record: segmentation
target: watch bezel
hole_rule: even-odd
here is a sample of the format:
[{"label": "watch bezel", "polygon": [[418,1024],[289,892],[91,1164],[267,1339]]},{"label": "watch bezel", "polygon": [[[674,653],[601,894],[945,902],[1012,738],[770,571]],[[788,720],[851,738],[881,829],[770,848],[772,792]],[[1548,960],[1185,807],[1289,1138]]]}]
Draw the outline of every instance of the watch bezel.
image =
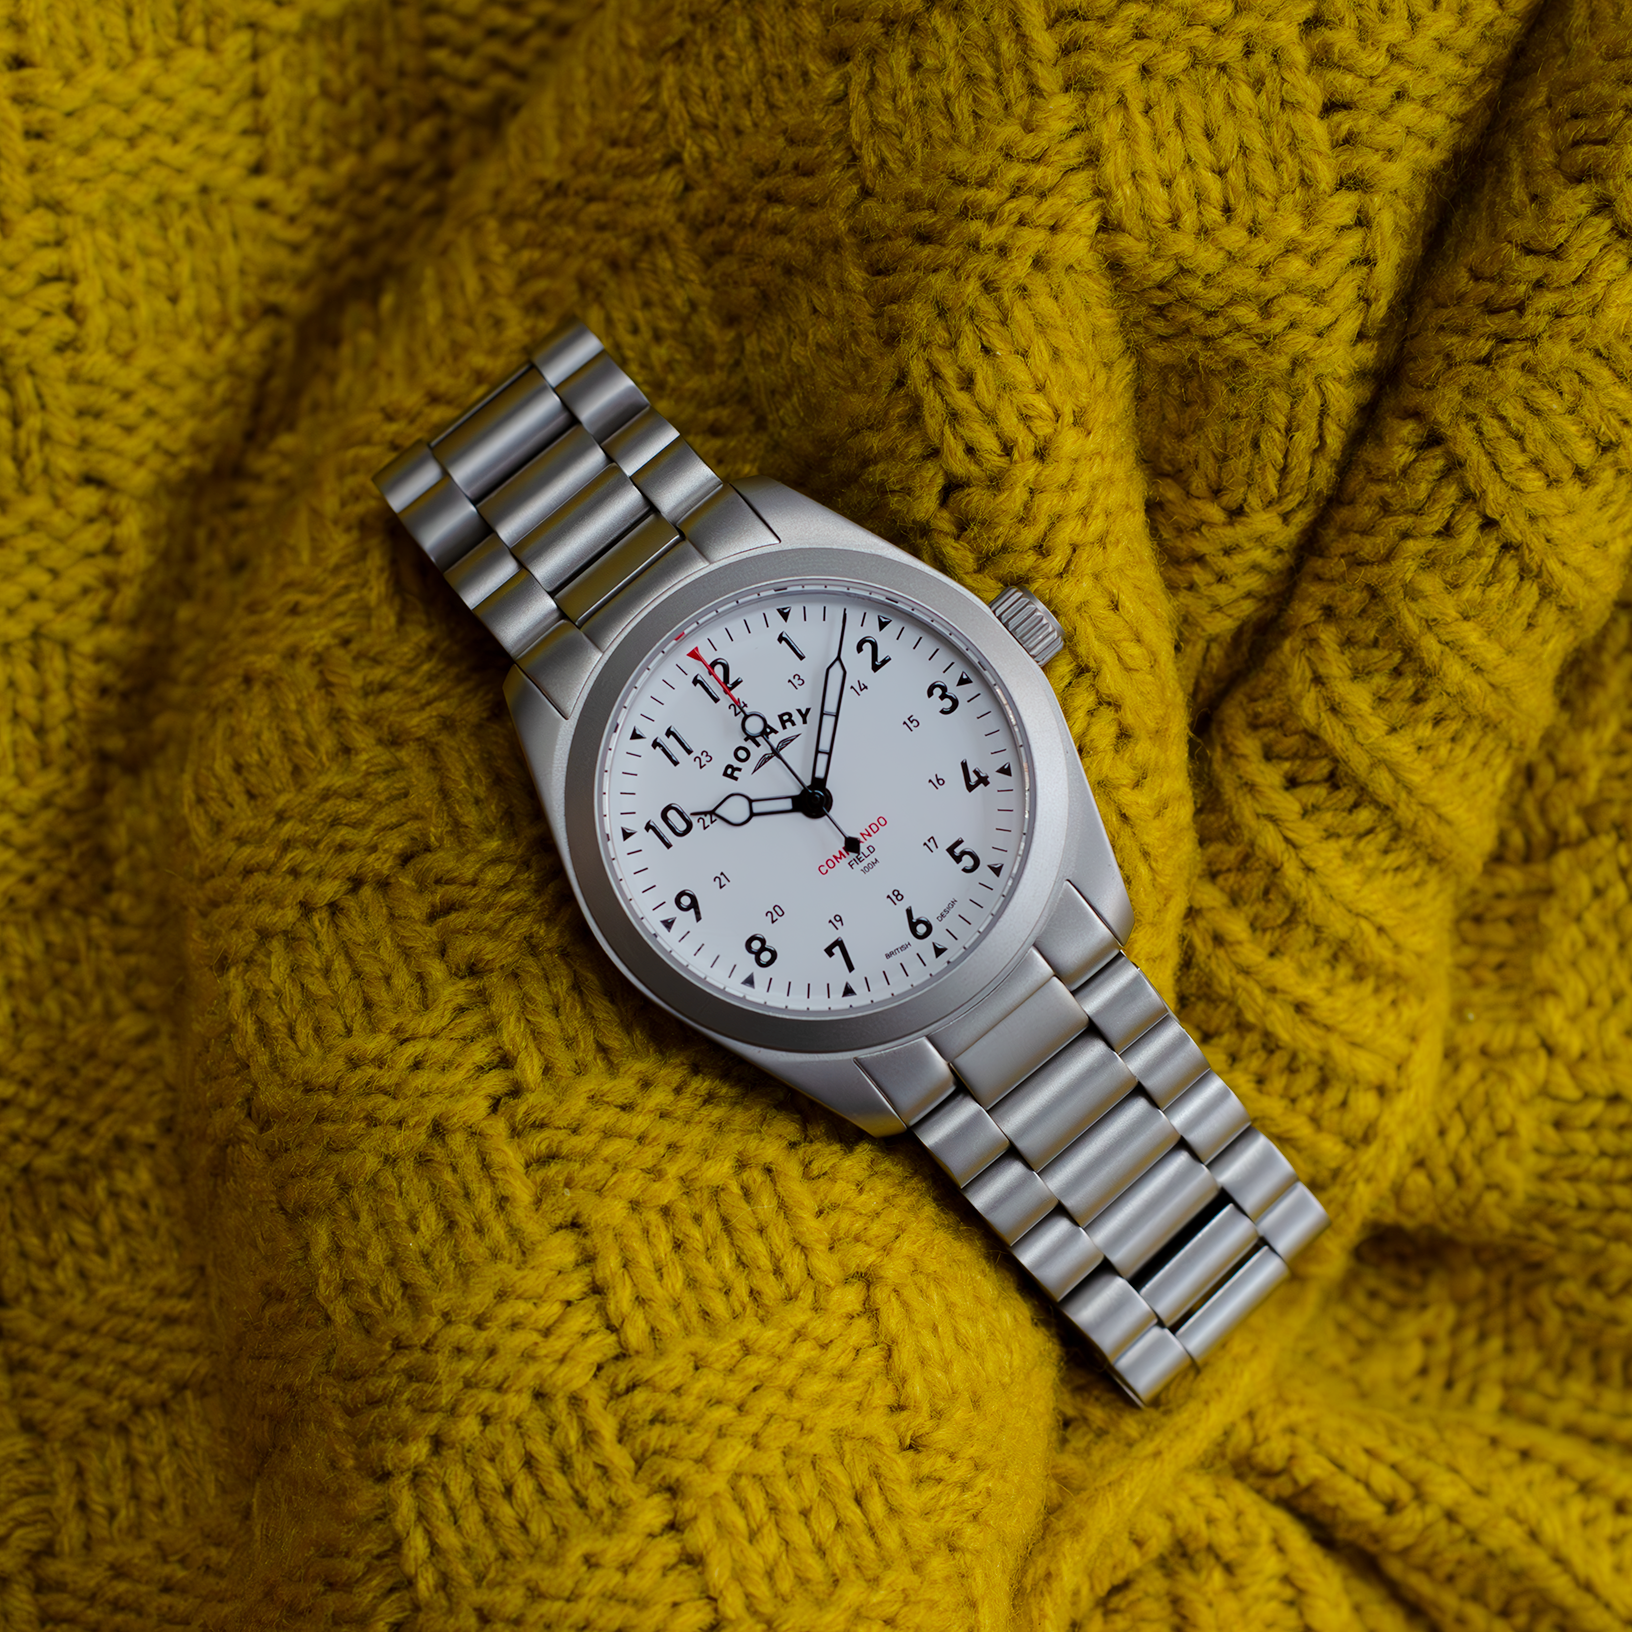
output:
[{"label": "watch bezel", "polygon": [[[602,661],[574,712],[563,787],[566,859],[586,915],[603,948],[632,983],[677,1017],[729,1041],[799,1054],[859,1053],[927,1034],[989,990],[1030,946],[1061,876],[1081,769],[1051,688],[1038,666],[981,601],[954,581],[864,533],[865,544],[784,542],[723,561],[677,585],[631,623]],[[862,1010],[800,1012],[750,1007],[704,985],[661,953],[634,918],[616,884],[601,839],[597,803],[603,738],[629,682],[657,648],[672,641],[673,632],[720,603],[768,589],[824,581],[870,587],[915,603],[978,653],[1008,694],[1033,769],[1032,828],[1007,900],[974,948],[941,978],[898,999]]]}]

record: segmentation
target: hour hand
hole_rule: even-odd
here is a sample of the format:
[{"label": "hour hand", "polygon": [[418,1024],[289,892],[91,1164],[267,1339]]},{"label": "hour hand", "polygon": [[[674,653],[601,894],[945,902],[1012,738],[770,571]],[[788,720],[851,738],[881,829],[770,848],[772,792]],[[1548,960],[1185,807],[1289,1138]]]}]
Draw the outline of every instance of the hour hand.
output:
[{"label": "hour hand", "polygon": [[790,813],[798,809],[797,796],[788,796],[764,798],[751,798],[739,791],[726,796],[712,810],[691,812],[693,816],[713,816],[731,826],[743,826],[756,816]]}]

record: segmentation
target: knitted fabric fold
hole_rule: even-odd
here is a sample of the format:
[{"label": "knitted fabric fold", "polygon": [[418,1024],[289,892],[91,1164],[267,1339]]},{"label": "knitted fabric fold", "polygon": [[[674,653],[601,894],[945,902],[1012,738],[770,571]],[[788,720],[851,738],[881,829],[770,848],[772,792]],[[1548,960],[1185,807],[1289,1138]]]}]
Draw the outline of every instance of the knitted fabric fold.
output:
[{"label": "knitted fabric fold", "polygon": [[[1438,7],[1056,3],[231,0],[204,10],[135,1],[0,13],[0,560],[0,1627],[735,1629],[1603,1629],[1632,1624],[1632,24],[1610,0],[1456,0]],[[581,920],[535,802],[500,696],[507,663],[389,518],[370,473],[496,383],[567,313],[581,315],[716,469],[785,480],[986,594],[1021,583],[1057,611],[1068,645],[1049,668],[1131,890],[1138,957],[1334,1217],[1286,1288],[1151,1411],[1132,1411],[919,1148],[870,1139],[668,1020],[620,979]]]}]

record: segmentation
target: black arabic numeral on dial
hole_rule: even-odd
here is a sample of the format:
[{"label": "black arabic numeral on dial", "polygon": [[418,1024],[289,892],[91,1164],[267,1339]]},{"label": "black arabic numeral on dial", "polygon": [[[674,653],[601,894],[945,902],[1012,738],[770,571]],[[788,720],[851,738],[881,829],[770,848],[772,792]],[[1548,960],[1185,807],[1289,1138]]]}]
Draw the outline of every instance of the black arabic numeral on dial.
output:
[{"label": "black arabic numeral on dial", "polygon": [[938,712],[943,716],[956,712],[959,706],[959,700],[947,690],[944,682],[936,681],[926,689],[926,698],[941,698],[943,705]]},{"label": "black arabic numeral on dial", "polygon": [[[662,738],[654,739],[653,746],[665,756],[673,767],[678,765],[678,759]],[[672,725],[665,731],[664,735],[673,739],[687,755],[695,752]]]},{"label": "black arabic numeral on dial", "polygon": [[962,870],[968,875],[977,871],[980,865],[980,856],[973,851],[961,849],[964,840],[960,837],[947,845],[945,852],[949,857],[960,864]]},{"label": "black arabic numeral on dial", "polygon": [[785,631],[778,635],[778,643],[788,646],[799,660],[804,660],[805,654],[793,641]]},{"label": "black arabic numeral on dial", "polygon": [[905,908],[907,925],[913,938],[922,940],[929,937],[932,933],[933,926],[927,918],[915,917],[913,910],[910,905]]},{"label": "black arabic numeral on dial", "polygon": [[[723,657],[710,661],[703,659],[699,647],[694,647],[685,655],[703,664],[705,670],[715,681],[729,693],[734,687],[742,684],[741,679],[734,679],[728,662]],[[718,704],[720,697],[699,672],[691,675],[692,684],[702,689],[712,703]],[[733,705],[740,713],[740,705]]]},{"label": "black arabic numeral on dial", "polygon": [[680,912],[691,912],[700,924],[701,914],[700,905],[694,892],[687,890],[682,890],[673,898],[673,906]]},{"label": "black arabic numeral on dial", "polygon": [[669,835],[677,839],[685,836],[692,831],[693,823],[688,813],[678,805],[671,803],[663,807],[659,814],[663,824],[668,830],[667,835],[653,822],[649,820],[644,824],[644,829],[653,833],[667,850],[673,848]]},{"label": "black arabic numeral on dial", "polygon": [[981,787],[988,786],[990,780],[978,767],[972,771],[966,759],[960,762],[966,791],[973,792]]},{"label": "black arabic numeral on dial", "polygon": [[855,651],[857,655],[862,654],[863,650],[870,648],[869,657],[872,673],[876,673],[893,660],[890,656],[879,658],[878,643],[875,637],[862,637],[856,642]]},{"label": "black arabic numeral on dial", "polygon": [[743,949],[752,956],[757,966],[761,968],[768,968],[776,962],[778,955],[777,951],[767,943],[764,937],[756,933],[746,938]]},{"label": "black arabic numeral on dial", "polygon": [[853,973],[855,966],[846,948],[844,940],[838,937],[823,950],[829,959],[837,953],[843,960],[847,973]]}]

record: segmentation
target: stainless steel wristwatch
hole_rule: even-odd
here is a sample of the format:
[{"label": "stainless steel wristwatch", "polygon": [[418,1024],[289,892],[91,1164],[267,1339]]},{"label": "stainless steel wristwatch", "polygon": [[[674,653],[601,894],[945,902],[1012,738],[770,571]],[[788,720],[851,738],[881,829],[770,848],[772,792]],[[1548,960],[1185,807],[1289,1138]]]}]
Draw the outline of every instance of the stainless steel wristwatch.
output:
[{"label": "stainless steel wristwatch", "polygon": [[1135,1400],[1146,1404],[1179,1372],[1204,1356],[1274,1288],[1328,1217],[1121,948],[1133,922],[1129,899],[1058,703],[1040,668],[1063,644],[1056,621],[1029,592],[1007,588],[988,607],[951,580],[820,505],[769,479],[725,483],[664,420],[586,328],[574,322],[439,436],[405,450],[375,480],[408,532],[514,660],[505,693],[565,869],[595,935],[619,968],[651,1001],[873,1134],[913,1133]]}]

